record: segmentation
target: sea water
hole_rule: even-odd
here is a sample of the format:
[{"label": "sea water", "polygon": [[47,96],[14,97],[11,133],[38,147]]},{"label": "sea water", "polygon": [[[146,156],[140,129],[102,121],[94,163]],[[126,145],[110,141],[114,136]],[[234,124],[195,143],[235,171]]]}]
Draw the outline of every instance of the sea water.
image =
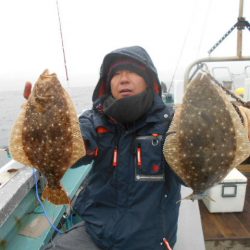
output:
[{"label": "sea water", "polygon": [[[8,146],[10,135],[11,129],[18,116],[18,115],[21,110],[22,106],[26,101],[23,96],[23,91],[0,91],[0,149],[2,149]],[[82,87],[71,87],[66,89],[71,96],[73,100],[77,110],[79,115],[83,110],[91,108],[92,104],[92,93],[94,89],[94,86],[86,86]],[[0,153],[0,167],[5,163],[8,158],[6,156],[6,152],[1,150]]]}]

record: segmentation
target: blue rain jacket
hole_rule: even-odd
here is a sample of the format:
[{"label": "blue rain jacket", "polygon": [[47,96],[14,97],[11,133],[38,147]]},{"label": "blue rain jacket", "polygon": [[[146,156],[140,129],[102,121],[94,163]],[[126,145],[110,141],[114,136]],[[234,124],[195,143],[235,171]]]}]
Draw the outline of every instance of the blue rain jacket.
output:
[{"label": "blue rain jacket", "polygon": [[[180,181],[165,161],[162,150],[165,137],[173,115],[173,110],[165,105],[160,96],[160,92],[155,93],[153,105],[146,115],[126,127],[107,118],[100,110],[102,102],[102,95],[98,93],[104,81],[105,69],[105,59],[101,72],[101,76],[93,96],[94,105],[92,110],[85,111],[79,118],[82,133],[84,138],[88,143],[88,148],[96,152],[95,156],[82,158],[82,163],[87,163],[93,160],[93,166],[88,178],[88,182],[84,190],[82,190],[77,199],[74,208],[82,217],[86,223],[86,229],[94,241],[101,249],[118,250],[158,250],[167,249],[163,242],[165,237],[171,246],[175,245],[179,210],[180,190]],[[132,50],[128,48],[128,58],[135,49],[138,55],[145,59],[147,65],[150,64],[140,48],[138,54],[138,46]],[[152,74],[156,83],[159,84],[157,73],[152,67]]]}]

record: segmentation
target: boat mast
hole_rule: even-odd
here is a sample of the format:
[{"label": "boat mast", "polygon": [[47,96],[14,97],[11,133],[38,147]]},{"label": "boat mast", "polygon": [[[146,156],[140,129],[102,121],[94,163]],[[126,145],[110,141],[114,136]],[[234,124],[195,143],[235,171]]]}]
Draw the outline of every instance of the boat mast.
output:
[{"label": "boat mast", "polygon": [[[243,16],[243,1],[245,0],[239,0],[239,14],[237,22],[214,44],[212,48],[208,51],[209,57],[202,58],[192,63],[186,70],[184,76],[184,83],[185,89],[190,81],[198,70],[204,66],[206,62],[222,62],[243,61],[250,61],[250,56],[246,56],[242,55],[242,41],[243,39],[242,32],[246,27],[250,32],[250,24]],[[237,54],[236,56],[226,57],[210,57],[210,55],[228,36],[236,27],[237,29]],[[192,69],[193,71],[191,76],[191,73]]]},{"label": "boat mast", "polygon": [[[237,57],[241,58],[242,56],[242,29],[238,28],[237,35]],[[243,18],[244,20],[243,15],[243,0],[240,0],[239,7],[239,14],[238,21],[242,20]]]}]

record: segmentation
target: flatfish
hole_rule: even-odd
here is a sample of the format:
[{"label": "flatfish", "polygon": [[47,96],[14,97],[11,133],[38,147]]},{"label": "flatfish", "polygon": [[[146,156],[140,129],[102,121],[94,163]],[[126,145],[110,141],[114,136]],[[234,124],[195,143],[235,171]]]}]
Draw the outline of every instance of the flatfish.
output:
[{"label": "flatfish", "polygon": [[55,204],[67,204],[71,201],[60,184],[60,181],[67,169],[72,166],[75,162],[86,154],[84,143],[81,134],[76,109],[70,96],[61,85],[55,73],[49,74],[49,70],[45,70],[40,76],[35,84],[30,96],[27,101],[23,106],[21,111],[11,131],[10,142],[9,148],[13,159],[26,165],[37,169],[47,178],[47,184],[41,197]]},{"label": "flatfish", "polygon": [[163,152],[166,160],[175,173],[182,179],[185,184],[193,189],[193,194],[186,198],[193,199],[203,199],[206,190],[218,183],[235,167],[236,167],[250,155],[250,144],[247,130],[243,123],[244,120],[238,115],[237,108],[230,101],[228,97],[222,89],[214,83],[210,75],[205,72],[200,72],[190,83],[187,88],[183,98],[183,104],[178,107],[175,114],[167,134],[168,134],[164,143]]},{"label": "flatfish", "polygon": [[244,121],[244,125],[248,131],[248,138],[250,141],[250,122],[249,124],[250,118],[250,109],[243,106],[240,106],[238,107],[242,116]]}]

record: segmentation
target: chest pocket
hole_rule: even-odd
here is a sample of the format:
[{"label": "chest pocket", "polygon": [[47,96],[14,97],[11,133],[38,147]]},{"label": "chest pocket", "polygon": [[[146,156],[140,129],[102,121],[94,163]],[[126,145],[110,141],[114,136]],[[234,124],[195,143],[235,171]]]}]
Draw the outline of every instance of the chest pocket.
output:
[{"label": "chest pocket", "polygon": [[135,142],[135,179],[138,181],[164,181],[163,156],[162,150],[163,144],[163,139],[161,135],[156,134],[148,136],[140,136],[136,137]]}]

